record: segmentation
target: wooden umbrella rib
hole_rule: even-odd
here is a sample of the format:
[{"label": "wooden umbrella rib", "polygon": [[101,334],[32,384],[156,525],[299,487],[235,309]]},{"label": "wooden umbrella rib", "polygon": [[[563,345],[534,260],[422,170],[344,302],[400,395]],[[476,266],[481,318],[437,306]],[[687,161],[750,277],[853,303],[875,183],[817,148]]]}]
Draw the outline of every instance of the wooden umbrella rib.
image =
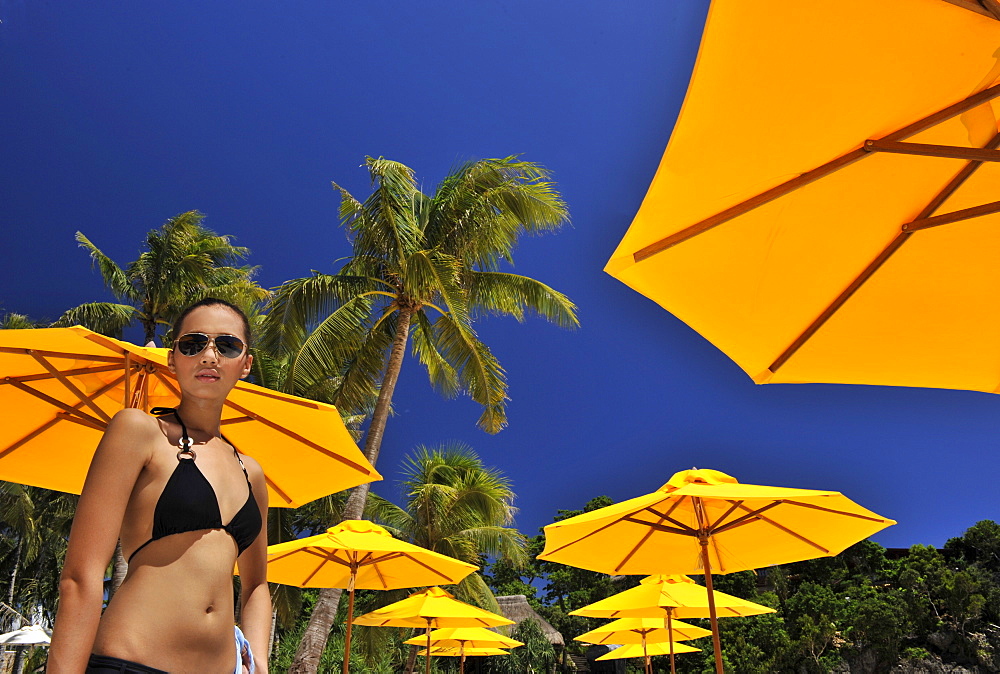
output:
[{"label": "wooden umbrella rib", "polygon": [[789,500],[785,500],[784,503],[791,505],[818,510],[824,512],[875,522],[882,523],[886,522],[885,518],[868,516],[856,513],[828,508],[812,504]]},{"label": "wooden umbrella rib", "polygon": [[1000,212],[1000,201],[989,203],[952,212],[926,218],[915,220],[903,225],[903,231],[907,232],[918,231],[984,216]]},{"label": "wooden umbrella rib", "polygon": [[160,369],[155,369],[153,372],[154,377],[159,381],[174,395],[180,399],[181,395],[179,388],[167,377],[163,373]]},{"label": "wooden umbrella rib", "polygon": [[784,526],[765,516],[758,514],[757,518],[765,522],[799,540],[828,555],[829,555],[831,551],[800,534]]},{"label": "wooden umbrella rib", "polygon": [[[615,572],[619,572],[630,560],[639,549],[653,534],[656,529],[649,526],[640,539],[624,557],[621,561],[615,568]],[[628,519],[626,521],[634,522],[637,520]],[[640,520],[638,523],[643,524]]]},{"label": "wooden umbrella rib", "polygon": [[100,432],[106,431],[107,425],[105,424],[101,424],[85,420],[75,415],[60,411],[55,414],[56,420],[64,421],[82,426]]},{"label": "wooden umbrella rib", "polygon": [[106,413],[82,391],[66,377],[43,356],[32,350],[31,356],[47,370],[68,390],[102,419],[106,422],[110,422],[111,417]]},{"label": "wooden umbrella rib", "polygon": [[[779,505],[783,502],[782,501],[774,501],[763,507],[743,515],[738,518],[715,529],[708,532],[711,534],[723,533],[756,520],[759,513],[762,513]],[[736,508],[744,509],[748,508],[741,501]]]},{"label": "wooden umbrella rib", "polygon": [[[912,232],[922,227],[914,227],[915,223],[926,222],[937,209],[966,182],[969,177],[984,164],[980,161],[972,161],[962,168],[935,196],[921,211],[913,221],[902,226],[901,231],[886,247],[819,315],[785,350],[767,369],[773,374],[798,351],[804,343],[814,335],[855,293],[906,241]],[[992,150],[1000,146],[1000,133],[996,133],[983,148]]]},{"label": "wooden umbrella rib", "polygon": [[264,477],[266,485],[281,498],[287,504],[292,504],[294,501],[285,491],[279,488],[269,476],[265,472]]},{"label": "wooden umbrella rib", "polygon": [[250,422],[254,420],[250,417],[243,416],[245,417],[237,417],[229,419],[225,419],[221,421],[221,425],[225,426],[239,423]]},{"label": "wooden umbrella rib", "polygon": [[76,416],[103,429],[107,423],[86,413],[81,410],[18,381],[8,381],[8,383],[18,389],[43,401],[64,412],[68,415]]},{"label": "wooden umbrella rib", "polygon": [[409,555],[404,555],[413,562],[436,574],[445,580],[450,582],[454,582],[453,578],[425,563],[416,558]]},{"label": "wooden umbrella rib", "polygon": [[248,394],[277,400],[294,404],[311,409],[322,409],[322,407],[316,402],[272,391],[251,389],[238,386],[236,390],[243,394]]},{"label": "wooden umbrella rib", "polygon": [[689,529],[682,529],[671,527],[658,523],[650,522],[629,517],[622,520],[641,525],[661,532],[668,533],[691,536],[697,536],[697,530]]},{"label": "wooden umbrella rib", "polygon": [[993,149],[905,142],[886,140],[867,140],[863,147],[868,151],[956,159],[971,161],[995,162],[1000,161],[1000,151]]},{"label": "wooden umbrella rib", "polygon": [[680,498],[678,502],[665,513],[661,513],[652,507],[646,508],[644,510],[651,513],[664,520],[671,522],[680,528],[694,533],[696,530],[674,518],[670,516],[679,504]]},{"label": "wooden umbrella rib", "polygon": [[0,346],[0,353],[5,353],[17,355],[38,355],[46,358],[69,359],[96,362],[115,363],[121,366],[123,360],[123,356],[108,356],[44,350],[29,348],[5,347]]},{"label": "wooden umbrella rib", "polygon": [[228,400],[223,403],[228,407],[248,416],[288,437],[297,441],[363,473],[370,473],[370,467],[366,468],[336,453],[331,451],[304,437],[260,415],[253,413],[239,405]]},{"label": "wooden umbrella rib", "polygon": [[57,416],[30,432],[29,433],[0,451],[0,459],[3,458],[40,435],[58,423],[61,419]]},{"label": "wooden umbrella rib", "polygon": [[[862,146],[835,159],[711,216],[682,230],[644,247],[633,254],[634,261],[639,262],[728,221],[813,182],[870,155]],[[898,141],[936,125],[992,99],[1000,95],[1000,83],[984,90],[885,136],[879,140]]]},{"label": "wooden umbrella rib", "polygon": [[[120,370],[122,369],[120,364],[114,364],[95,367],[86,367],[60,371],[65,376],[82,376]],[[40,381],[53,379],[55,377],[50,372],[27,375],[6,377],[0,381],[0,385],[11,383],[15,381],[24,383],[36,381]]]},{"label": "wooden umbrella rib", "polygon": [[992,19],[1000,19],[1000,13],[994,12],[986,8],[996,5],[995,0],[982,0],[983,6],[975,0],[943,0],[943,1]]},{"label": "wooden umbrella rib", "polygon": [[745,501],[741,500],[736,501],[728,501],[732,504],[730,508],[712,524],[708,525],[708,531],[711,533],[715,532],[722,522],[737,509]]}]

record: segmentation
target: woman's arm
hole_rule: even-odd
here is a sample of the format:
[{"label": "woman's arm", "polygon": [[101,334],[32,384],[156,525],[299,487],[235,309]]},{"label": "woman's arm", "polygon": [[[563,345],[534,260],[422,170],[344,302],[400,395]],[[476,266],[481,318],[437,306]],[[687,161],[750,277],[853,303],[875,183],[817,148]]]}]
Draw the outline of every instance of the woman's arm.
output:
[{"label": "woman's arm", "polygon": [[245,550],[238,560],[241,584],[242,623],[241,627],[250,644],[256,664],[256,674],[268,674],[268,649],[272,619],[271,601],[266,576],[267,524],[268,494],[262,470],[258,463],[245,455],[243,460],[250,476],[256,501],[261,512],[262,530],[250,547]]},{"label": "woman's arm", "polygon": [[117,542],[125,509],[134,485],[143,467],[151,456],[153,444],[159,431],[155,420],[139,410],[129,409],[118,412],[109,424],[93,457],[75,514],[60,582],[59,604],[47,666],[48,674],[79,674],[84,671],[95,639],[102,608],[104,574]]}]

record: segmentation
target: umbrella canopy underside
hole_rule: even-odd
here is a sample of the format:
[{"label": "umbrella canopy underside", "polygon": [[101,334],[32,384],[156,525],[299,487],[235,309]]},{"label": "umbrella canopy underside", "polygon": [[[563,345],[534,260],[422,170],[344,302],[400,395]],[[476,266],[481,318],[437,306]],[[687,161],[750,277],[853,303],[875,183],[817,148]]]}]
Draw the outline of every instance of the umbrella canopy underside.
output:
[{"label": "umbrella canopy underside", "polygon": [[642,206],[605,270],[679,317],[729,355],[758,383],[822,382],[955,388],[994,392],[1000,391],[1000,264],[1000,155],[994,97],[1000,95],[1000,21],[942,0],[839,0],[821,10],[799,0],[713,0],[695,70],[677,124]]},{"label": "umbrella canopy underside", "polygon": [[[109,420],[124,407],[174,407],[180,398],[177,382],[166,366],[167,349],[147,349],[102,336],[80,327],[57,329],[7,330],[0,333],[0,408],[5,410],[4,431],[0,441],[0,479],[72,493],[80,493],[95,448]],[[240,382],[229,396],[223,409],[222,432],[240,451],[256,459],[264,468],[271,506],[295,507],[342,489],[382,478],[363,457],[335,407]]]}]

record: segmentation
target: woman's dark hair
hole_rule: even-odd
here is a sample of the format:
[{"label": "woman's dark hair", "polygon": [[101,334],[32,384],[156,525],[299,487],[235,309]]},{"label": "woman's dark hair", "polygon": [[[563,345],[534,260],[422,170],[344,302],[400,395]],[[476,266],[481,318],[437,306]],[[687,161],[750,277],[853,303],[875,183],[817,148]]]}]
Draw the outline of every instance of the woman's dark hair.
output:
[{"label": "woman's dark hair", "polygon": [[246,346],[249,351],[251,345],[252,337],[249,320],[241,308],[227,301],[217,298],[207,297],[188,306],[178,315],[173,324],[171,330],[171,339],[175,339],[180,336],[180,330],[185,319],[192,311],[200,307],[213,306],[222,306],[228,308],[239,317],[243,325]]}]

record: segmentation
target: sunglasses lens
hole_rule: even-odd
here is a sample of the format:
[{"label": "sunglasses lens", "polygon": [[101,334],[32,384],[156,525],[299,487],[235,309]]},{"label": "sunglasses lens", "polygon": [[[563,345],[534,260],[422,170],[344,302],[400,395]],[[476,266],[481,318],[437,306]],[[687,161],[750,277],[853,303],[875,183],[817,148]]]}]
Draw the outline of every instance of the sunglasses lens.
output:
[{"label": "sunglasses lens", "polygon": [[238,338],[231,335],[222,335],[215,338],[215,345],[220,355],[227,358],[235,358],[241,355],[244,349],[244,343]]},{"label": "sunglasses lens", "polygon": [[178,339],[177,344],[178,351],[183,355],[188,356],[195,356],[206,348],[209,340],[206,335],[191,333],[193,334],[187,334]]}]

